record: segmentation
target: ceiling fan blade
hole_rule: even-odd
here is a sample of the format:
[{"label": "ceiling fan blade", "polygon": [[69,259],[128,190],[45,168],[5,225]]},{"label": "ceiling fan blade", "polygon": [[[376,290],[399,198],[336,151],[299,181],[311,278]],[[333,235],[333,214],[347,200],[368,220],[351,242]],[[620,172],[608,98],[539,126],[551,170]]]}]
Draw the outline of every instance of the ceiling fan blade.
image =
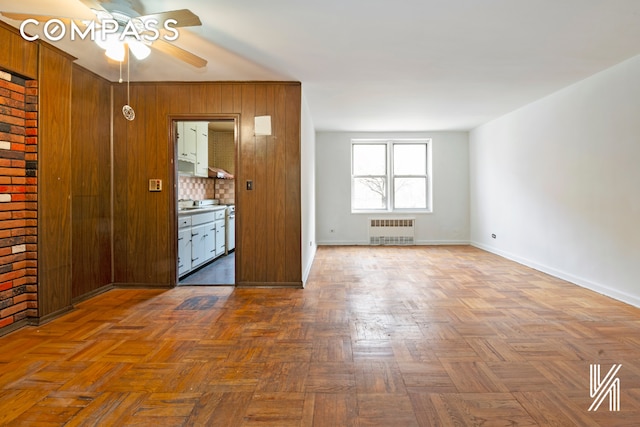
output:
[{"label": "ceiling fan blade", "polygon": [[103,8],[100,3],[94,0],[80,0],[81,4],[82,3],[89,8],[101,11],[105,11],[107,10]]},{"label": "ceiling fan blade", "polygon": [[65,17],[56,16],[38,15],[20,13],[16,13],[0,12],[0,15],[4,16],[10,19],[15,20],[23,21],[29,19],[33,19],[41,23],[48,21],[52,19],[57,19],[61,21],[66,25],[69,26],[73,20],[79,28],[83,28],[87,26],[82,20]]},{"label": "ceiling fan blade", "polygon": [[153,42],[152,47],[153,47],[161,51],[198,68],[202,68],[207,65],[207,61],[204,59],[187,51],[161,39],[159,39]]},{"label": "ceiling fan blade", "polygon": [[156,14],[143,15],[136,18],[144,21],[150,19],[154,19],[161,23],[169,19],[175,19],[178,23],[173,27],[181,27],[198,26],[202,25],[200,18],[188,9],[184,9],[178,10],[156,13]]}]

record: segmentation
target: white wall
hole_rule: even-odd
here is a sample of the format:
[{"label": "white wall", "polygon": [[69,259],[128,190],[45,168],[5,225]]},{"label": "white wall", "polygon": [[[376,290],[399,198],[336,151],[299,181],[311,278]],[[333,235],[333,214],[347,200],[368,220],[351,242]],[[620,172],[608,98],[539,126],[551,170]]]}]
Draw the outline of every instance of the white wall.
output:
[{"label": "white wall", "polygon": [[433,213],[405,215],[416,217],[416,243],[421,244],[457,244],[469,242],[469,183],[468,134],[464,132],[370,133],[372,132],[318,132],[316,136],[316,212],[317,224],[316,231],[318,244],[368,244],[367,220],[372,214],[352,214],[350,190],[351,182],[351,154],[350,150],[352,138],[432,138]]},{"label": "white wall", "polygon": [[315,204],[315,135],[315,131],[311,115],[304,96],[304,88],[302,98],[301,123],[301,222],[302,229],[301,233],[302,245],[302,275],[303,283],[306,282],[317,249],[315,227],[316,229]]},{"label": "white wall", "polygon": [[636,57],[478,128],[470,133],[471,221],[472,244],[640,307],[640,57]]}]

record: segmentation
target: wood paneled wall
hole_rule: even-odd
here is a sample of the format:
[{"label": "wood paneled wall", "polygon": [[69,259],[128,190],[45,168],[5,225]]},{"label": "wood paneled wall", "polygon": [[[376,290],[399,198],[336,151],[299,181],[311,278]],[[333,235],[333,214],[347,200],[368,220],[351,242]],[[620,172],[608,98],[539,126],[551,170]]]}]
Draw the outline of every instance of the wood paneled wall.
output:
[{"label": "wood paneled wall", "polygon": [[72,241],[72,299],[81,298],[99,291],[112,283],[111,231],[111,157],[110,116],[111,83],[78,66],[73,66],[71,140]]},{"label": "wood paneled wall", "polygon": [[4,68],[29,79],[36,79],[38,74],[38,44],[25,41],[19,34],[16,29],[5,23],[0,21],[0,65]]},{"label": "wood paneled wall", "polygon": [[[205,119],[214,115],[231,116],[237,118],[239,132],[237,152],[236,189],[236,282],[245,286],[301,286],[300,126],[301,86],[296,82],[132,83],[130,103],[136,111],[136,119],[131,122],[124,119],[120,109],[127,102],[126,85],[108,82],[73,64],[74,58],[43,42],[27,42],[20,37],[16,29],[0,22],[0,67],[25,77],[38,79],[39,92],[38,117],[38,317],[37,321],[45,321],[71,308],[74,301],[112,285],[172,286],[176,281],[177,223],[175,208],[175,145],[171,137],[171,119]],[[255,115],[272,115],[273,136],[255,137],[253,128]],[[149,193],[149,178],[161,178],[165,184],[163,193]],[[254,181],[254,190],[246,191],[246,180]]]},{"label": "wood paneled wall", "polygon": [[[239,116],[239,141],[236,177],[236,224],[237,236],[236,259],[236,283],[247,286],[301,286],[300,127],[301,92],[299,82],[278,83],[266,82],[230,83],[146,83],[130,84],[130,105],[135,109],[136,119],[130,122],[123,118],[121,107],[128,102],[126,85],[115,85],[114,98],[114,246],[115,284],[143,284],[151,286],[168,286],[176,282],[176,242],[175,189],[176,179],[174,169],[175,145],[171,137],[171,118],[205,118],[209,115],[230,114]],[[273,136],[254,137],[254,119],[255,115],[272,115]],[[148,192],[149,178],[161,178],[165,184],[163,193]],[[245,184],[248,179],[254,182],[254,190],[248,191]]]},{"label": "wood paneled wall", "polygon": [[39,98],[38,193],[38,306],[40,319],[46,318],[71,308],[71,272],[72,268],[71,245],[71,112],[72,58],[45,44],[39,46]]}]

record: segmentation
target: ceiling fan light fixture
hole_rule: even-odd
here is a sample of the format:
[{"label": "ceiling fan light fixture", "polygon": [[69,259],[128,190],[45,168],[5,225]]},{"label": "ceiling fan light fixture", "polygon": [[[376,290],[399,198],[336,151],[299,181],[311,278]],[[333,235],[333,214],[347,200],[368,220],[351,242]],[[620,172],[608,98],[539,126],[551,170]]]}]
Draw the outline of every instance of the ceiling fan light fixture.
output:
[{"label": "ceiling fan light fixture", "polygon": [[149,56],[151,52],[151,50],[148,46],[132,37],[131,39],[126,41],[133,55],[139,60],[143,60]]},{"label": "ceiling fan light fixture", "polygon": [[113,60],[120,62],[124,61],[125,57],[125,48],[124,44],[120,43],[114,43],[110,44],[105,53],[107,57]]}]

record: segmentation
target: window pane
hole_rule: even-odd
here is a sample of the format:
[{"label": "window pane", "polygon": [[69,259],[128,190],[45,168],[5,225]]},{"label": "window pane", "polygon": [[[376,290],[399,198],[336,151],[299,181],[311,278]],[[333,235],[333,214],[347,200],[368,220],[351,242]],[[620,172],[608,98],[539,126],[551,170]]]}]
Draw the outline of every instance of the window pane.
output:
[{"label": "window pane", "polygon": [[380,144],[353,144],[353,175],[386,175],[386,145]]},{"label": "window pane", "polygon": [[370,178],[354,178],[353,193],[353,209],[382,209],[386,208],[386,182],[385,178],[379,177],[372,177]]},{"label": "window pane", "polygon": [[395,208],[402,209],[427,209],[426,192],[426,178],[394,178],[394,200]]},{"label": "window pane", "polygon": [[426,144],[394,144],[394,175],[426,175]]}]

